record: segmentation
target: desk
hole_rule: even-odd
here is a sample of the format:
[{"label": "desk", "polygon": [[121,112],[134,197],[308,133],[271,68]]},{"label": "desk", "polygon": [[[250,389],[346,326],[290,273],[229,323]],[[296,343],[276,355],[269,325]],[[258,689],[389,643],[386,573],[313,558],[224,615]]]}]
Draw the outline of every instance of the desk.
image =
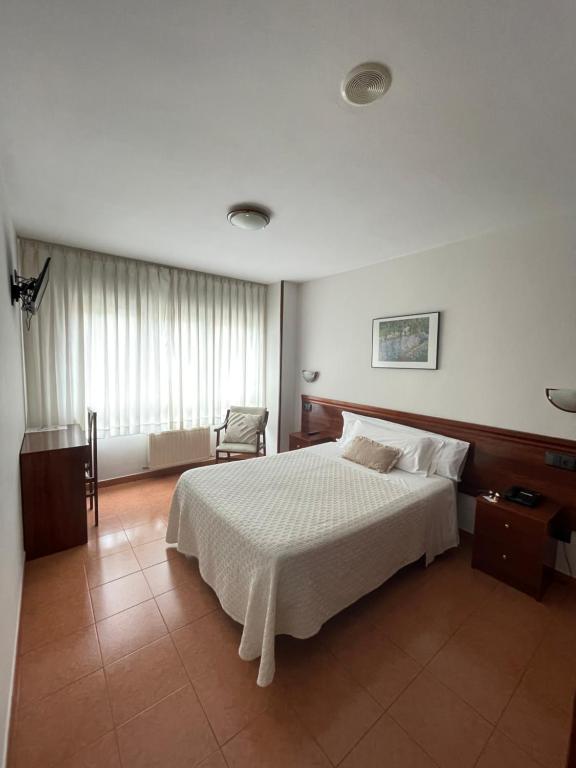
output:
[{"label": "desk", "polygon": [[89,457],[89,449],[84,431],[77,425],[71,425],[64,429],[25,433],[20,454],[22,510],[25,553],[28,560],[87,543],[87,523],[85,485],[85,463]]}]

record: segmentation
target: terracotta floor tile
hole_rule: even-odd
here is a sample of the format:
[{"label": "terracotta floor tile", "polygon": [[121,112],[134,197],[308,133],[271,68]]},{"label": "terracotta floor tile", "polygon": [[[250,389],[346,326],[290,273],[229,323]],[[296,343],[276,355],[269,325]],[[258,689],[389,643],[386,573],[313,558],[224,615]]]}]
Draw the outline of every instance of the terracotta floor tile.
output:
[{"label": "terracotta floor tile", "polygon": [[81,547],[77,547],[47,556],[26,561],[24,578],[25,584],[29,579],[40,578],[43,580],[55,576],[62,578],[77,574],[82,572],[84,564],[84,555]]},{"label": "terracotta floor tile", "polygon": [[56,768],[121,768],[120,760],[116,737],[115,733],[112,731],[93,744],[83,749],[72,757],[59,764]]},{"label": "terracotta floor tile", "polygon": [[165,522],[161,519],[155,519],[152,521],[133,528],[126,529],[126,535],[133,546],[145,544],[160,539],[165,539],[167,528]]},{"label": "terracotta floor tile", "polygon": [[85,552],[88,558],[100,558],[130,549],[130,543],[124,531],[117,531],[95,538],[89,539],[85,548]]},{"label": "terracotta floor tile", "polygon": [[92,588],[112,581],[140,570],[140,566],[131,549],[124,551],[101,558],[93,558],[87,561],[86,566],[86,572],[89,586]]},{"label": "terracotta floor tile", "polygon": [[479,714],[443,685],[424,672],[416,679],[392,706],[389,711],[390,716],[424,749],[441,768],[471,768],[475,763],[492,732],[492,727]]},{"label": "terracotta floor tile", "polygon": [[499,584],[498,588],[492,592],[476,613],[478,618],[486,619],[499,629],[521,629],[523,642],[530,643],[535,647],[543,638],[546,630],[553,618],[553,611],[546,603],[537,601],[525,594],[513,588],[503,584]]},{"label": "terracotta floor tile", "polygon": [[142,545],[134,546],[133,550],[140,564],[143,569],[165,561],[171,558],[178,558],[184,556],[179,554],[174,545],[169,545],[162,540],[158,540]]},{"label": "terracotta floor tile", "polygon": [[188,678],[170,636],[166,636],[106,667],[105,670],[114,720],[116,724],[121,724],[174,691],[185,686],[188,682]]},{"label": "terracotta floor tile", "polygon": [[113,726],[103,671],[99,670],[38,701],[21,708],[17,721],[16,748],[16,765],[20,768],[45,768],[62,761],[92,743],[111,730]]},{"label": "terracotta floor tile", "polygon": [[99,586],[91,590],[91,595],[95,618],[99,621],[142,602],[152,597],[146,581],[142,573],[138,572]]},{"label": "terracotta floor tile", "polygon": [[485,580],[471,577],[472,569],[468,569],[460,574],[449,575],[439,567],[440,563],[433,563],[427,570],[428,581],[423,581],[417,590],[408,597],[398,602],[394,602],[388,610],[379,612],[377,622],[389,639],[420,663],[425,665],[440,650],[450,637],[495,589],[494,583],[489,577]]},{"label": "terracotta floor tile", "polygon": [[389,717],[385,713],[341,763],[341,768],[435,768],[435,764],[425,752]]},{"label": "terracotta floor tile", "polygon": [[200,763],[199,763],[197,768],[229,768],[220,750],[218,750]]},{"label": "terracotta floor tile", "polygon": [[22,604],[24,609],[33,609],[47,603],[53,603],[58,600],[65,601],[87,591],[88,587],[85,571],[82,563],[76,562],[73,569],[67,569],[61,573],[53,569],[47,569],[45,573],[41,571],[36,571],[25,576],[23,587]]},{"label": "terracotta floor tile", "polygon": [[156,601],[164,619],[170,631],[176,630],[216,609],[220,609],[220,605],[213,591],[199,578],[194,582],[188,583],[177,587],[156,597]]},{"label": "terracotta floor tile", "polygon": [[93,522],[89,522],[88,533],[89,539],[97,538],[123,530],[123,526],[119,517],[113,513],[103,518],[99,511],[99,525],[95,526]]},{"label": "terracotta floor tile", "polygon": [[505,736],[496,729],[489,741],[475,768],[540,768],[539,764],[535,762],[524,752],[515,745]]},{"label": "terracotta floor tile", "polygon": [[48,643],[20,657],[19,664],[20,681],[19,700],[21,706],[62,688],[80,678],[99,669],[102,665],[97,635],[93,625],[56,640]]},{"label": "terracotta floor tile", "polygon": [[104,664],[109,664],[129,654],[167,634],[167,629],[155,602],[151,599],[101,621],[96,624]]},{"label": "terracotta floor tile", "polygon": [[275,705],[258,717],[223,747],[225,757],[230,768],[329,768],[331,764],[314,741],[304,729],[293,712],[285,706]]},{"label": "terracotta floor tile", "polygon": [[20,627],[19,652],[23,654],[48,642],[56,640],[84,627],[94,623],[92,608],[89,593],[82,590],[74,596],[64,599],[31,607],[23,606],[21,616]]},{"label": "terracotta floor tile", "polygon": [[570,713],[548,707],[539,700],[517,690],[500,721],[498,728],[503,732],[518,746],[537,762],[548,768],[564,768],[568,745],[571,719]]},{"label": "terracotta floor tile", "polygon": [[521,683],[521,690],[549,706],[570,712],[572,708],[576,685],[576,631],[568,631],[565,625],[555,624],[549,631],[530,662]]},{"label": "terracotta floor tile", "polygon": [[[147,504],[138,503],[135,508],[121,512],[120,517],[125,529],[133,529],[140,526],[148,525],[157,520],[163,521],[164,517],[159,511],[158,506],[158,502],[153,500],[148,500]],[[167,508],[167,502],[165,504]]]},{"label": "terracotta floor tile", "polygon": [[342,620],[336,624],[324,628],[320,637],[322,641],[338,659],[342,668],[369,691],[376,700],[386,709],[418,674],[422,668],[418,663],[386,638],[381,628],[367,626],[365,622],[357,622],[352,615],[347,623]]},{"label": "terracotta floor tile", "polygon": [[118,739],[123,768],[158,768],[164,766],[171,768],[191,768],[216,751],[217,745],[198,700],[191,687],[187,686],[171,695],[118,728]]},{"label": "terracotta floor tile", "polygon": [[194,584],[202,580],[198,567],[198,563],[195,559],[182,556],[181,557],[173,558],[145,569],[143,572],[154,595],[159,595],[183,584]]},{"label": "terracotta floor tile", "polygon": [[331,654],[312,638],[305,641],[295,641],[289,638],[282,638],[282,643],[277,642],[276,676],[286,689],[288,699],[307,728],[333,763],[337,764],[378,719],[384,710],[344,670]]},{"label": "terracotta floor tile", "polygon": [[256,685],[258,662],[245,662],[238,657],[238,650],[242,629],[221,611],[215,611],[172,634],[174,641],[218,740],[222,745],[267,708],[280,691],[276,681],[265,689]]},{"label": "terracotta floor tile", "polygon": [[485,619],[472,616],[456,633],[428,665],[428,671],[473,707],[492,724],[496,723],[507,705],[519,682],[535,647],[531,638],[523,638],[520,627],[498,627]]}]

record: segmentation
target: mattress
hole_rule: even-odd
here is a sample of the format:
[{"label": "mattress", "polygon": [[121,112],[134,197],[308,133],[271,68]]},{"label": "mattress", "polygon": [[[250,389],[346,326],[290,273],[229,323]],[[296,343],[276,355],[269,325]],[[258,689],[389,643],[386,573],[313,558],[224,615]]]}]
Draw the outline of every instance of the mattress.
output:
[{"label": "mattress", "polygon": [[436,476],[429,478],[397,471],[382,475],[341,458],[339,444],[327,444],[268,457],[189,470],[180,477],[172,501],[166,540],[185,555],[197,557],[202,578],[214,589],[224,610],[244,627],[238,654],[246,661],[261,657],[257,682],[261,687],[271,683],[274,676],[274,641],[277,634],[288,634],[298,638],[311,637],[331,617],[383,583],[404,566],[425,555],[427,565],[441,552],[458,544],[455,485],[450,481]]}]

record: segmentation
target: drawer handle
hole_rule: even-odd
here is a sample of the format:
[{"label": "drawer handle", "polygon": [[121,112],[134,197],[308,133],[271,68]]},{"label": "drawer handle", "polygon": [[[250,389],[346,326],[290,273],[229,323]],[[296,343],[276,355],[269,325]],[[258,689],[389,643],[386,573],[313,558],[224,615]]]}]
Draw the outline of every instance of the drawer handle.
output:
[{"label": "drawer handle", "polygon": [[503,554],[502,557],[503,560],[507,560],[507,555],[505,554]]},{"label": "drawer handle", "polygon": [[504,526],[507,530],[508,529],[510,528],[510,524],[509,523],[505,523]]}]

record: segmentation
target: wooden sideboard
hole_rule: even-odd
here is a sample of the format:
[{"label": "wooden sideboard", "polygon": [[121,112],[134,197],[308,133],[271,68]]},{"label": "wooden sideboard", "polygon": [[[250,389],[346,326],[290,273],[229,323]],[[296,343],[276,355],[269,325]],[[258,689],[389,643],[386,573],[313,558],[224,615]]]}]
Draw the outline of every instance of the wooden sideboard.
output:
[{"label": "wooden sideboard", "polygon": [[63,429],[25,433],[20,454],[21,486],[24,545],[27,560],[58,552],[87,542],[87,523],[85,485],[85,463],[89,457],[89,449],[84,431],[76,424]]}]

